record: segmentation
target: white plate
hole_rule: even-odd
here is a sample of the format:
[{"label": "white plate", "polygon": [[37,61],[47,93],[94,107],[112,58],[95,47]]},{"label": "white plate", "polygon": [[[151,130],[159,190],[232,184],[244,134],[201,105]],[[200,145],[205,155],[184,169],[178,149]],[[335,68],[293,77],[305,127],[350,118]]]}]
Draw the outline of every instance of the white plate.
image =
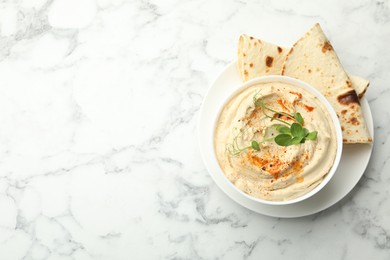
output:
[{"label": "white plate", "polygon": [[[338,168],[335,174],[331,180],[322,190],[312,197],[304,201],[288,205],[267,205],[258,203],[240,195],[238,191],[233,186],[228,183],[223,175],[216,174],[219,166],[214,164],[211,159],[214,155],[212,149],[209,149],[210,145],[210,140],[214,131],[214,122],[220,108],[233,91],[239,87],[242,83],[236,68],[236,61],[227,66],[210,87],[205,97],[201,108],[198,129],[200,149],[203,160],[209,173],[219,187],[232,199],[241,205],[251,210],[268,216],[288,218],[305,216],[319,212],[331,206],[340,200],[350,192],[357,183],[363,174],[368,164],[373,147],[373,144],[344,145],[341,160]],[[364,96],[360,101],[361,106],[372,138],[374,133],[373,126],[373,121],[370,108],[367,101]]]}]

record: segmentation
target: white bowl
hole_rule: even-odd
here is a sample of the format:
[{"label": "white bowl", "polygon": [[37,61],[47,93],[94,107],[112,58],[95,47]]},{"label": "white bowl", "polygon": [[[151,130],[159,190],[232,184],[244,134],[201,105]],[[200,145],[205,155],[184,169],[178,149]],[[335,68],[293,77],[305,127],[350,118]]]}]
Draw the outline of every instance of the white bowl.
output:
[{"label": "white bowl", "polygon": [[337,148],[334,162],[330,170],[321,183],[312,190],[297,198],[284,201],[271,201],[253,197],[245,193],[228,180],[220,167],[215,154],[213,142],[214,136],[211,137],[208,149],[212,149],[213,156],[211,159],[212,163],[218,165],[217,170],[214,174],[223,175],[225,181],[235,189],[242,196],[246,197],[255,202],[270,205],[284,205],[296,203],[308,199],[321,190],[331,179],[336,171],[340,161],[343,146],[341,126],[336,113],[333,108],[324,96],[316,89],[310,85],[300,80],[286,76],[270,75],[253,79],[243,84],[227,98],[223,104],[221,104],[219,113],[215,116],[214,129],[218,120],[220,113],[227,102],[237,94],[247,88],[260,83],[264,83],[279,82],[295,86],[303,89],[307,91],[318,98],[328,111],[335,127]]}]

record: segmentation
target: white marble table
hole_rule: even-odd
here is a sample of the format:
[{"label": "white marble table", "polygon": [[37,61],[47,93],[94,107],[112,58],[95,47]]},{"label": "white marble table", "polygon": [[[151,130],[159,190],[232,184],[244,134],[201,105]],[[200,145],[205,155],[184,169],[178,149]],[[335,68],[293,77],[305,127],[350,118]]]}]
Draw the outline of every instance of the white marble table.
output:
[{"label": "white marble table", "polygon": [[[0,259],[116,260],[139,259],[390,259],[390,139],[390,98],[389,77],[390,8],[389,1],[251,1],[208,1],[34,0],[0,2]],[[376,139],[372,158],[364,176],[354,190],[338,204],[318,214],[296,219],[277,219],[256,214],[238,205],[227,197],[211,180],[201,160],[197,144],[196,127],[200,105],[209,85],[224,66],[235,58],[238,34],[246,33],[283,45],[290,45],[315,22],[320,22],[335,47],[344,66],[351,73],[368,78],[372,82],[367,94],[374,117]]]}]

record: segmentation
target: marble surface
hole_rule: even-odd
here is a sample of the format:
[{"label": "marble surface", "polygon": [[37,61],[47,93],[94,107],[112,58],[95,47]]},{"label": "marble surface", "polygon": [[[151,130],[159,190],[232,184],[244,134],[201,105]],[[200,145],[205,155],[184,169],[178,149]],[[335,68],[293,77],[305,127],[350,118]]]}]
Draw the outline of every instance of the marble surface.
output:
[{"label": "marble surface", "polygon": [[[106,259],[110,260],[135,259],[390,259],[390,139],[390,92],[389,83],[390,1],[351,1],[205,1],[47,0],[0,1],[0,260],[24,259],[71,260]],[[315,22],[320,22],[333,44],[345,68],[351,73],[367,78],[372,82],[367,94],[374,117],[376,138],[372,158],[363,177],[355,189],[339,203],[321,213],[296,219],[282,219],[263,216],[252,212],[234,203],[213,183],[202,162],[197,143],[197,123],[200,106],[208,87],[224,66],[235,58],[238,35],[244,32],[281,45],[290,45]]]}]

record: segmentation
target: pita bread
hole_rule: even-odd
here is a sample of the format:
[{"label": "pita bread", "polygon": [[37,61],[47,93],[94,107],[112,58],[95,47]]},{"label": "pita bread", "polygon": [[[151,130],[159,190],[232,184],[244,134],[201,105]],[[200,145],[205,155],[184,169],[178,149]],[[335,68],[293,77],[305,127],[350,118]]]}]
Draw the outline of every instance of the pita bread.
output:
[{"label": "pita bread", "polygon": [[238,59],[237,64],[238,68],[241,78],[244,82],[259,76],[270,75],[280,75],[281,73],[284,61],[289,50],[289,48],[285,48],[245,35],[241,35],[239,39],[238,50]]},{"label": "pita bread", "polygon": [[[266,75],[281,75],[285,59],[291,48],[279,46],[244,34],[239,37],[237,64],[240,76],[244,82],[254,78]],[[369,81],[357,76],[349,75],[353,87],[357,93],[359,99],[363,96],[369,84]],[[272,63],[270,65],[270,59],[272,59]],[[267,56],[268,60],[268,66],[267,63]]]},{"label": "pita bread", "polygon": [[286,75],[300,79],[310,84],[318,89],[326,97],[333,107],[338,115],[343,132],[343,141],[346,143],[364,143],[373,142],[369,134],[361,109],[358,97],[355,90],[352,87],[351,81],[342,66],[331,44],[324,34],[318,22],[313,28],[294,44],[286,58],[282,71],[282,75]]}]

